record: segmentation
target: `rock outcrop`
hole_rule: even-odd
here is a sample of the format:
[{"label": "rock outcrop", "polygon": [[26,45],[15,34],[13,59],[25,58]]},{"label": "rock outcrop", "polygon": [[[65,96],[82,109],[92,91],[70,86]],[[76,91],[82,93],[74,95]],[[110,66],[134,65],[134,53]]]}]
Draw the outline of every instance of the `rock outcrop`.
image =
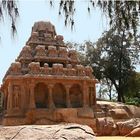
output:
[{"label": "rock outcrop", "polygon": [[97,133],[98,135],[103,136],[110,136],[108,135],[114,136],[119,134],[119,132],[117,128],[117,126],[114,121],[111,117],[106,117],[104,118],[100,118],[96,119]]},{"label": "rock outcrop", "polygon": [[130,133],[125,136],[129,137],[127,136],[134,137],[140,137],[140,127],[136,128],[130,132]]},{"label": "rock outcrop", "polygon": [[138,127],[140,120],[140,118],[136,118],[138,119],[131,119],[126,121],[118,122],[117,121],[117,125],[119,130],[120,135],[122,135],[123,136],[128,134],[132,131],[137,127]]},{"label": "rock outcrop", "polygon": [[81,139],[88,140],[95,140],[95,136],[91,128],[85,125],[71,124],[61,124],[57,125],[26,125],[20,126],[0,127],[0,139],[5,139],[20,140],[27,139],[38,140],[36,139],[45,140],[61,140],[65,139],[70,140],[83,140]]},{"label": "rock outcrop", "polygon": [[113,102],[103,101],[97,101],[97,105],[95,109],[94,115],[96,119],[96,130],[97,135],[106,136],[104,135],[109,135],[114,136],[112,135],[117,135],[126,136],[124,135],[131,136],[139,136],[140,120],[140,107],[139,107],[132,105],[126,105],[122,103]]}]

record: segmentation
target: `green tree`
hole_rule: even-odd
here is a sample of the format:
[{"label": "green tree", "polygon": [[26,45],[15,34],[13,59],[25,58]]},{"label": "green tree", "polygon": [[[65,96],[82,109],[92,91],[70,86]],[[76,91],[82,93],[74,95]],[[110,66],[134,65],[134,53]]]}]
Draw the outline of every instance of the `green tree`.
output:
[{"label": "green tree", "polygon": [[126,32],[124,31],[120,32],[119,34],[113,30],[104,33],[102,37],[95,44],[91,42],[86,42],[85,45],[87,49],[87,61],[93,68],[95,77],[100,80],[107,80],[105,81],[112,84],[115,88],[118,95],[117,100],[120,102],[125,102],[125,98],[124,98],[126,86],[128,86],[128,82],[133,73],[134,69],[134,64],[138,61],[139,53],[138,55],[139,49],[139,42],[134,40],[128,36]]},{"label": "green tree", "polygon": [[125,90],[126,94],[125,93],[126,98],[126,102],[127,104],[140,105],[140,73],[134,72],[133,73],[131,77],[130,77],[128,81],[128,85]]},{"label": "green tree", "polygon": [[131,98],[136,97],[140,98],[140,73],[136,72],[133,72],[132,76],[130,77],[128,81],[128,85],[125,90],[126,92],[126,96],[129,97],[133,97]]}]

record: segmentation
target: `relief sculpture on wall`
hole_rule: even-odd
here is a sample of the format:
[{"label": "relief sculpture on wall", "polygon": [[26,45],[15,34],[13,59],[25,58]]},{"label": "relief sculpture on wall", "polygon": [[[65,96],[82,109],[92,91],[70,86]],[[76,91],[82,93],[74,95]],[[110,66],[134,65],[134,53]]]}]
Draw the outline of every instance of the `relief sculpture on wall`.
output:
[{"label": "relief sculpture on wall", "polygon": [[20,87],[16,85],[15,85],[13,89],[13,107],[16,108],[20,108]]}]

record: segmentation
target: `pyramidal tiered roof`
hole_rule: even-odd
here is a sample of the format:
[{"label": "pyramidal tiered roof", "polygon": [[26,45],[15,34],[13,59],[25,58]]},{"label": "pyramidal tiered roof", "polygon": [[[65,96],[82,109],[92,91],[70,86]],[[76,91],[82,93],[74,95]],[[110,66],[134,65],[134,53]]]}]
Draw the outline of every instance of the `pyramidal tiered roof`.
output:
[{"label": "pyramidal tiered roof", "polygon": [[30,74],[31,75],[45,75],[76,76],[86,78],[93,78],[92,73],[92,68],[88,66],[86,67],[83,66],[79,64],[79,61],[75,50],[68,50],[63,40],[63,36],[59,35],[56,34],[55,27],[50,22],[46,22],[40,21],[41,22],[36,22],[32,28],[31,36],[30,37],[26,44],[26,45],[22,50],[20,54],[14,63],[12,63],[4,78],[4,80],[9,76],[25,76]]}]

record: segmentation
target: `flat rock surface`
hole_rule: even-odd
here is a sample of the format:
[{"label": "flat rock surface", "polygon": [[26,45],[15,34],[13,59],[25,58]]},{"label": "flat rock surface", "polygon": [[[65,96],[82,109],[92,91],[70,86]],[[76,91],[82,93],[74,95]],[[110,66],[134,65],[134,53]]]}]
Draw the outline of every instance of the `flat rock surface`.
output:
[{"label": "flat rock surface", "polygon": [[14,126],[1,126],[0,129],[0,140],[18,140],[16,139],[21,140],[21,139],[23,140],[27,139],[28,140],[63,140],[95,140],[95,137],[93,132],[91,128],[85,125],[73,124],[60,124],[56,125],[32,125]]},{"label": "flat rock surface", "polygon": [[120,136],[105,136],[101,137],[97,137],[97,140],[140,140],[140,138],[138,137],[128,137],[122,136],[124,137]]}]

